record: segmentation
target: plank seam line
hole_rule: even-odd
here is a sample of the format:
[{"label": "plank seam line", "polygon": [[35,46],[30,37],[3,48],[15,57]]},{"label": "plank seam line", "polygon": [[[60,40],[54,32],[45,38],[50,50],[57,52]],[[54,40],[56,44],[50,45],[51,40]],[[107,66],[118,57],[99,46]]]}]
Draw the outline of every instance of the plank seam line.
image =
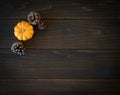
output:
[{"label": "plank seam line", "polygon": [[[53,18],[41,18],[44,20],[120,20],[120,18],[110,18],[98,19],[91,19],[93,18],[85,19],[84,18],[82,19],[70,18],[55,18],[57,19]],[[19,18],[17,19],[18,18],[14,19],[10,18],[12,19],[7,19],[3,18],[1,19],[0,20],[25,20],[27,18]]]},{"label": "plank seam line", "polygon": [[82,79],[89,80],[120,80],[120,78],[0,78],[0,80],[5,79],[17,79],[15,80],[21,79],[19,80],[25,79],[25,80],[29,79],[33,80],[31,79],[37,79],[41,80],[45,79],[56,80],[54,79],[66,80],[70,79],[71,80],[84,80]]},{"label": "plank seam line", "polygon": [[[64,50],[68,51],[67,50],[69,51],[70,50],[81,50],[86,51],[86,50],[99,51],[120,51],[120,49],[53,49],[55,48],[51,49],[39,49],[35,48],[37,49],[33,48],[25,48],[28,50],[62,50],[60,51]],[[6,48],[0,48],[0,50],[6,50],[10,51],[10,49]]]}]

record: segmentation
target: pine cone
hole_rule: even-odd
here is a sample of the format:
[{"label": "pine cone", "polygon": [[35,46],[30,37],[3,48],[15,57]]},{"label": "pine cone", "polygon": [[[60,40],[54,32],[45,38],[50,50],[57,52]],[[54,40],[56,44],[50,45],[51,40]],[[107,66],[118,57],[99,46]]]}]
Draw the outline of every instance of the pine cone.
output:
[{"label": "pine cone", "polygon": [[30,12],[27,17],[27,19],[32,25],[36,25],[41,21],[41,17],[39,13],[34,11],[32,12]]},{"label": "pine cone", "polygon": [[11,51],[15,53],[15,54],[24,55],[24,51],[25,49],[23,43],[19,42],[14,42],[11,47]]},{"label": "pine cone", "polygon": [[46,27],[46,23],[44,21],[40,21],[37,26],[40,30],[44,30]]}]

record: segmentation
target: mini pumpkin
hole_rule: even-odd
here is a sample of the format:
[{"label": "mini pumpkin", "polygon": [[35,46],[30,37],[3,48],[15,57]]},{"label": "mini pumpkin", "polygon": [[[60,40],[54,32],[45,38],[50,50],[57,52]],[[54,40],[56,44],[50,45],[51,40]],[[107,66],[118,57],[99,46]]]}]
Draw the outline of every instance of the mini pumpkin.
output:
[{"label": "mini pumpkin", "polygon": [[15,37],[19,40],[25,41],[32,38],[34,33],[33,26],[28,22],[23,20],[23,21],[17,23],[17,24],[14,28],[14,33]]}]

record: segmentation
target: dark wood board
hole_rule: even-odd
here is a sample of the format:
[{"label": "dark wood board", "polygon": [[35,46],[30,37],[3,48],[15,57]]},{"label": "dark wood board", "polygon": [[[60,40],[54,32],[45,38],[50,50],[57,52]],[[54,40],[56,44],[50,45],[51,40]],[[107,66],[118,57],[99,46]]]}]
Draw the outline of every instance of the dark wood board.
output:
[{"label": "dark wood board", "polygon": [[116,79],[0,79],[0,95],[120,95],[120,81]]},{"label": "dark wood board", "polygon": [[25,19],[27,15],[30,11],[34,11],[35,10],[39,12],[42,16],[42,18],[47,19],[119,19],[120,17],[120,11],[119,13],[120,5],[120,1],[118,0],[42,0],[42,1],[40,0],[36,2],[33,0],[21,0],[23,1],[15,0],[11,0],[14,2],[1,3],[0,14],[0,19],[19,19],[23,18]]},{"label": "dark wood board", "polygon": [[52,3],[52,8],[51,8],[47,10],[44,10],[38,11],[42,14],[43,18],[52,19],[119,19],[120,17],[119,8],[120,10],[120,1],[116,0],[54,0],[53,5]]},{"label": "dark wood board", "polygon": [[45,10],[51,8],[51,0],[1,0],[0,5],[1,6],[0,9],[0,19],[13,19],[24,18],[22,17],[26,18],[28,13],[32,11],[39,10]]},{"label": "dark wood board", "polygon": [[16,55],[10,51],[8,50],[0,50],[0,78],[120,78],[120,70],[119,72],[120,64],[120,51],[118,50],[113,50],[109,51],[103,50],[61,50],[27,50],[25,55],[24,56],[20,56]]},{"label": "dark wood board", "polygon": [[[120,39],[119,24],[119,20],[46,20],[47,24],[47,26],[46,30],[41,30],[43,31],[37,30],[35,28],[35,34],[32,39],[24,42],[26,48],[37,49],[119,49],[120,43]],[[14,29],[14,27],[20,20],[0,20],[0,27],[1,25],[0,32],[0,47],[1,49],[6,48],[10,49],[12,43],[18,41],[15,37],[13,33]]]}]

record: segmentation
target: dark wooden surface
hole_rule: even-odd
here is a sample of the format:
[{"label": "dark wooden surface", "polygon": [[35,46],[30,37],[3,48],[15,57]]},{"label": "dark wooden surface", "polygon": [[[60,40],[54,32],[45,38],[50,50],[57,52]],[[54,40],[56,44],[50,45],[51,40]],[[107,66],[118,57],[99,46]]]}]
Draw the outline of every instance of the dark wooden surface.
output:
[{"label": "dark wooden surface", "polygon": [[97,79],[18,79],[5,79],[7,80],[1,79],[0,83],[1,83],[2,86],[0,86],[0,94],[3,95],[22,95],[20,94],[25,95],[119,95],[120,91],[119,89],[120,87],[119,82],[120,84],[120,81],[116,79],[113,80],[109,79],[110,80],[99,79],[95,80]]},{"label": "dark wooden surface", "polygon": [[[120,10],[120,1],[116,0],[53,0],[49,1],[45,0],[9,0],[11,1],[3,0],[5,1],[0,3],[0,65],[0,95],[120,95],[120,47]],[[42,31],[35,30],[35,34],[33,38],[29,41],[23,42],[26,48],[26,52],[24,56],[20,56],[16,55],[10,51],[11,44],[16,41],[18,41],[13,34],[13,29],[18,21],[25,20],[28,13],[33,10],[37,10],[41,15],[43,20],[47,21],[47,29]]]}]

